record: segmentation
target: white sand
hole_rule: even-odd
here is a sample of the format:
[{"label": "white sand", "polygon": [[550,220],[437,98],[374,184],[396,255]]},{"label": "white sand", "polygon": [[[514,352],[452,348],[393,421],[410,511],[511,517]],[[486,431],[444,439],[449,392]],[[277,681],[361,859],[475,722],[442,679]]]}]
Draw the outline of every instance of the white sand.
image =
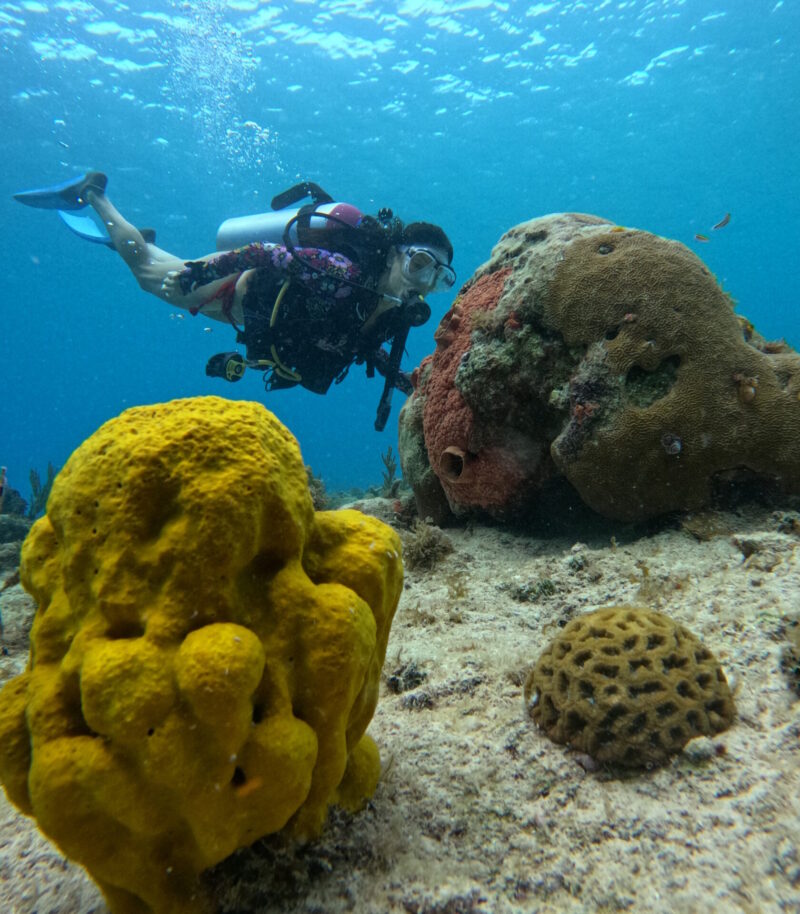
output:
[{"label": "white sand", "polygon": [[[385,685],[370,731],[380,746],[386,771],[371,805],[355,819],[335,813],[322,840],[302,848],[283,847],[275,837],[229,860],[212,874],[221,912],[409,912],[413,914],[536,912],[740,912],[756,914],[800,911],[800,705],[779,665],[786,641],[782,620],[800,612],[800,563],[797,534],[778,531],[778,516],[765,510],[717,517],[721,535],[700,543],[685,531],[671,529],[621,545],[532,538],[484,528],[447,532],[457,549],[431,572],[410,572],[392,631],[386,667],[389,674],[412,662],[428,677],[413,690],[393,695]],[[604,604],[643,602],[670,614],[697,634],[721,661],[734,690],[739,715],[733,729],[695,746],[661,769],[636,773],[585,770],[590,761],[550,742],[525,718],[521,686],[527,669],[564,619]],[[64,861],[2,797],[0,801],[0,911],[4,914],[104,914],[106,907],[81,870]],[[549,579],[556,593],[520,603],[508,588]],[[9,676],[24,660],[14,655],[0,660],[0,678]],[[2,595],[4,617],[9,600],[26,600],[18,587]]]}]

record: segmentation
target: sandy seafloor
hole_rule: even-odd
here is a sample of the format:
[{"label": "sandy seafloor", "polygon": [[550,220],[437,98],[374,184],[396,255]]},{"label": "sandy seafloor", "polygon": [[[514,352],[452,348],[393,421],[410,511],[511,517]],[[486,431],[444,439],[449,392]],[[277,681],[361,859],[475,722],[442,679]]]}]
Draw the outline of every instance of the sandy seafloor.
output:
[{"label": "sandy seafloor", "polygon": [[[540,538],[479,526],[446,531],[455,549],[431,570],[410,570],[390,638],[385,671],[412,685],[414,667],[426,677],[408,690],[393,694],[385,681],[370,732],[381,748],[385,774],[370,805],[355,818],[334,812],[322,839],[303,847],[289,847],[274,836],[225,862],[211,875],[220,914],[357,911],[456,914],[463,912],[714,912],[800,912],[800,703],[781,666],[789,620],[800,611],[800,515],[763,508],[748,508],[694,519],[701,541],[679,523],[637,538],[599,533],[581,542],[574,535]],[[739,717],[732,729],[710,740],[697,741],[665,767],[633,773],[592,767],[587,758],[548,741],[525,717],[522,694],[525,672],[564,621],[600,605],[641,602],[665,611],[700,637],[721,661],[735,694]],[[14,914],[106,914],[104,901],[81,869],[65,861],[29,820],[17,814],[0,792],[0,913]],[[22,618],[33,605],[18,585],[1,594],[9,655],[0,659],[0,682],[22,669],[28,652]],[[548,595],[519,600],[546,579]],[[388,513],[390,503],[372,502],[367,508]]]}]

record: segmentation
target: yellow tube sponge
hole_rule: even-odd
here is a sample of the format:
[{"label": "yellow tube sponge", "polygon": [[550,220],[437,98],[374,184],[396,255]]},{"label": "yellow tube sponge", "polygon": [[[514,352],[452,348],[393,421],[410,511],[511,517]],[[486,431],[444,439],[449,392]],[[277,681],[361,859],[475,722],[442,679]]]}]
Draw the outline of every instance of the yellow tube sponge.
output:
[{"label": "yellow tube sponge", "polygon": [[303,838],[319,833],[331,802],[353,811],[373,793],[381,768],[376,746],[365,733],[376,704],[390,626],[403,583],[399,538],[387,525],[355,511],[314,512],[299,448],[290,433],[259,404],[208,397],[132,409],[107,423],[78,448],[55,480],[45,516],[35,523],[23,547],[21,581],[38,602],[28,670],[0,691],[0,778],[10,799],[73,859],[84,865],[102,888],[115,914],[194,914],[206,908],[198,874],[256,839],[281,829]]}]

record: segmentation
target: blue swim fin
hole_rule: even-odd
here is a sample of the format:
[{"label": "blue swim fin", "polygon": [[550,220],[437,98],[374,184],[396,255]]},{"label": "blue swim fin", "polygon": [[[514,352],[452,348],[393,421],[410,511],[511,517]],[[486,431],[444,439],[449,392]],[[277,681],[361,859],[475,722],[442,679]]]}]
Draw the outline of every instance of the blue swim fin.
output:
[{"label": "blue swim fin", "polygon": [[107,184],[107,176],[100,172],[90,171],[83,175],[48,187],[21,192],[13,195],[15,200],[25,205],[40,208],[75,211],[83,208],[88,204],[83,196],[90,186],[103,194]]},{"label": "blue swim fin", "polygon": [[109,235],[104,228],[88,215],[78,215],[72,212],[58,210],[58,214],[70,230],[84,240],[105,245],[113,249],[114,245]]}]

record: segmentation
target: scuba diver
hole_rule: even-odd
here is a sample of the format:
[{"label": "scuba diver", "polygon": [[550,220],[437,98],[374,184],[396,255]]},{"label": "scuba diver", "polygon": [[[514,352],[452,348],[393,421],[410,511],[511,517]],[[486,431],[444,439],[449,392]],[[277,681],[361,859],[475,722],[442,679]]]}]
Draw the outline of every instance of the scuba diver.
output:
[{"label": "scuba diver", "polygon": [[[210,357],[205,374],[238,382],[247,368],[263,371],[267,391],[299,385],[319,395],[343,380],[352,364],[365,364],[368,378],[376,371],[386,379],[374,427],[382,431],[389,416],[393,388],[410,393],[410,379],[399,367],[410,328],[424,324],[432,314],[424,296],[453,287],[456,277],[452,267],[453,247],[441,227],[423,221],[404,224],[386,208],[373,218],[347,203],[338,203],[315,183],[300,183],[272,199],[272,212],[226,220],[217,231],[217,252],[189,261],[156,247],[153,229],[138,229],[123,218],[106,195],[107,178],[102,172],[89,172],[77,179],[14,195],[15,200],[29,206],[57,210],[68,227],[82,238],[116,249],[144,290],[175,306],[231,325],[246,353],[226,352]],[[81,212],[90,206],[100,222]],[[309,196],[312,203],[296,206]]]}]

